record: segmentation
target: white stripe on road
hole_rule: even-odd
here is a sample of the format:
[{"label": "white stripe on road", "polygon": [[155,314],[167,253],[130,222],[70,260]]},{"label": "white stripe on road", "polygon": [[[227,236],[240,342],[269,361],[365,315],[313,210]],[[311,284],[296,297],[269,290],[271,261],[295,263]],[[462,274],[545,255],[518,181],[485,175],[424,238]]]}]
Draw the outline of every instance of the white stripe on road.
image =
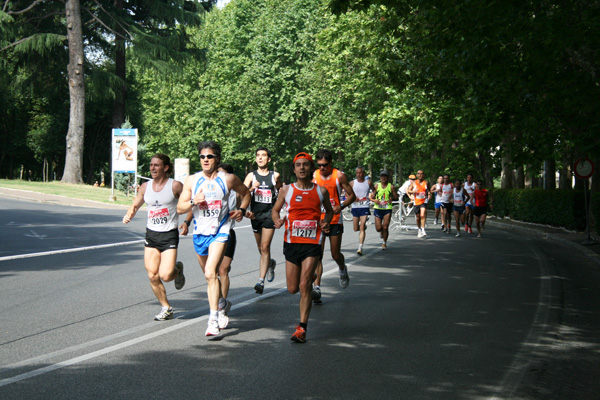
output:
[{"label": "white stripe on road", "polygon": [[[174,332],[207,319],[209,315],[205,315],[200,317],[194,318],[170,327],[147,334],[134,339],[77,357],[34,370],[12,377],[0,380],[0,387],[21,381],[86,361],[129,347],[160,336]],[[122,336],[123,333],[107,336],[107,337],[84,344],[42,356],[23,361],[6,368],[2,368],[2,372],[6,372],[12,369],[21,368],[32,362],[47,359],[60,354],[87,347],[111,340],[118,336]],[[278,289],[260,296],[252,298],[243,302],[232,306],[233,311],[234,310],[253,304],[261,300],[269,298],[287,291],[286,286]],[[328,265],[334,264],[334,268],[323,272],[323,276],[331,275],[339,270],[336,264],[331,260]],[[373,254],[378,253],[380,249],[374,249],[362,255],[361,259],[367,258]],[[182,315],[182,318],[187,315],[196,313],[200,310],[194,310]],[[354,265],[354,262],[348,262],[348,266]],[[281,281],[276,284],[282,284],[285,282]],[[133,331],[131,329],[125,332]]]},{"label": "white stripe on road", "polygon": [[[94,250],[113,247],[124,246],[126,245],[143,243],[145,239],[140,239],[138,240],[130,241],[91,246],[57,250],[24,254],[20,254],[9,256],[0,257],[0,262],[21,259],[31,258],[35,257],[56,255],[76,252]],[[243,225],[245,226],[234,227],[235,230],[239,229],[248,228],[252,225]]]}]

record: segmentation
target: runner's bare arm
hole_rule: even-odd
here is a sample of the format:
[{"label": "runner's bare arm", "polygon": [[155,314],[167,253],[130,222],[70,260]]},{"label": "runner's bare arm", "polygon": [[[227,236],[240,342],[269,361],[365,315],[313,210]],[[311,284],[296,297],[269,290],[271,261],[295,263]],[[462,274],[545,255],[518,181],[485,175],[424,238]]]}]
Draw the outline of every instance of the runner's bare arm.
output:
[{"label": "runner's bare arm", "polygon": [[280,174],[278,172],[274,172],[274,176],[276,184],[275,185],[276,190],[279,190],[283,185],[282,183]]},{"label": "runner's bare arm", "polygon": [[247,209],[250,204],[251,198],[250,192],[247,186],[243,184],[241,180],[237,176],[233,174],[227,174],[227,181],[231,191],[232,190],[239,194],[241,198],[240,206],[238,210],[231,211],[230,216],[238,222],[240,222],[244,216],[245,216],[249,213]]},{"label": "runner's bare arm", "polygon": [[135,198],[134,199],[132,204],[124,216],[122,221],[125,225],[130,222],[136,214],[139,209],[144,203],[144,196],[148,182],[144,182],[141,186]]},{"label": "runner's bare arm", "polygon": [[338,179],[342,188],[346,193],[346,197],[345,201],[341,205],[341,210],[349,206],[356,200],[356,196],[351,185],[349,184],[347,176],[342,172],[340,171],[339,176],[338,174]]},{"label": "runner's bare arm", "polygon": [[334,215],[334,211],[331,205],[329,198],[329,193],[325,187],[318,186],[323,195],[323,203],[322,205],[325,210],[325,214],[324,218],[320,220],[321,228],[324,232],[329,232],[330,228],[330,223]]},{"label": "runner's bare arm", "polygon": [[177,210],[178,214],[185,214],[192,210],[192,205],[190,202],[192,198],[192,184],[193,178],[192,176],[188,176],[185,181],[182,190],[181,194],[180,194],[177,206]]}]

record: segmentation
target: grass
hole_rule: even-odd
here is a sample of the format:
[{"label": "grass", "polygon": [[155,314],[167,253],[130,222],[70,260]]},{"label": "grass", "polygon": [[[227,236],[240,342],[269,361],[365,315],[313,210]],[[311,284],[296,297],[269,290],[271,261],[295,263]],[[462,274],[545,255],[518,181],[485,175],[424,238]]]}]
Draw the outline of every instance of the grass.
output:
[{"label": "grass", "polygon": [[4,188],[24,190],[48,194],[59,195],[72,198],[91,200],[109,204],[131,205],[133,198],[133,193],[128,197],[122,192],[115,189],[114,194],[118,199],[115,201],[109,201],[109,196],[111,196],[111,187],[96,187],[84,184],[66,184],[59,181],[45,182],[36,182],[20,180],[12,180],[0,179],[0,187]]}]

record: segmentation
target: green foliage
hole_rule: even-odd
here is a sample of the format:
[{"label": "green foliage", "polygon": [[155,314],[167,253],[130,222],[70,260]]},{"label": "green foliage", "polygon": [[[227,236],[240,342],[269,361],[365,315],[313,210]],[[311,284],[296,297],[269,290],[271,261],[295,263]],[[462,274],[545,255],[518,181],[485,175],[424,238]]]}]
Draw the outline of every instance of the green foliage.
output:
[{"label": "green foliage", "polygon": [[583,192],[572,190],[514,189],[509,190],[498,189],[493,192],[494,214],[500,217],[509,217],[516,220],[549,225],[571,229],[583,230],[586,226],[585,217],[585,210]]}]

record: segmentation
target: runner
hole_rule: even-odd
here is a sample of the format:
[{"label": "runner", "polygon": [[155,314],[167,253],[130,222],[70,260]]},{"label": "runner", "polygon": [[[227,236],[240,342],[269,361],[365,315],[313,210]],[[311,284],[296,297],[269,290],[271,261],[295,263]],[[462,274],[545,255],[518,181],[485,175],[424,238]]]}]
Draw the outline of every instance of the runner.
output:
[{"label": "runner", "polygon": [[[284,253],[286,260],[286,278],[288,291],[292,294],[300,292],[300,322],[290,340],[300,343],[305,343],[308,320],[312,305],[311,286],[317,263],[321,255],[321,245],[323,241],[323,233],[329,230],[333,212],[327,190],[312,182],[314,167],[312,158],[309,154],[302,152],[296,155],[293,161],[293,169],[298,182],[283,187],[272,211],[272,219],[276,228],[280,228],[285,222],[284,245]],[[284,205],[288,215],[284,222],[280,217],[280,212]],[[321,211],[323,207],[325,211],[323,219]]]},{"label": "runner", "polygon": [[[431,194],[435,194],[435,202],[434,200],[435,214],[434,225],[437,225],[438,223],[442,208],[442,192],[443,176],[440,175],[437,179],[437,183],[431,187]],[[444,225],[442,219],[442,230],[444,230]]]},{"label": "runner", "polygon": [[[319,150],[316,156],[318,169],[314,174],[314,182],[321,186],[325,187],[329,193],[329,198],[334,214],[331,224],[331,229],[324,235],[329,237],[331,253],[332,257],[337,264],[339,269],[339,283],[342,288],[346,288],[349,284],[349,278],[344,256],[341,252],[341,246],[343,231],[343,220],[341,217],[341,211],[346,207],[353,203],[356,197],[344,173],[333,167],[332,162],[332,154],[327,150]],[[316,272],[317,276],[314,283],[314,288],[312,292],[313,300],[319,303],[321,296],[320,284],[323,270],[322,258],[325,244],[323,240],[321,259],[317,266]],[[346,190],[347,198],[341,203],[340,196],[342,190]]]},{"label": "runner", "polygon": [[427,205],[426,201],[429,195],[429,187],[428,182],[424,180],[424,174],[423,170],[418,170],[417,175],[417,180],[413,182],[407,193],[415,196],[415,212],[417,220],[418,237],[426,237],[425,227],[427,214]]},{"label": "runner", "polygon": [[461,237],[460,224],[462,220],[463,225],[465,222],[465,216],[466,202],[470,200],[470,197],[468,193],[462,186],[462,182],[460,179],[456,179],[454,189],[452,194],[453,204],[453,211],[454,213],[457,232],[456,237]]},{"label": "runner", "polygon": [[374,188],[370,180],[365,180],[365,171],[364,167],[360,166],[356,168],[356,179],[350,182],[356,197],[356,201],[352,205],[353,227],[355,232],[359,231],[359,244],[357,252],[359,256],[363,255],[362,250],[366,235],[367,224],[366,226],[367,219],[370,214],[370,209],[369,192],[374,189]]},{"label": "runner", "polygon": [[[404,210],[407,210],[406,205],[413,201],[414,204],[414,195],[410,195],[407,193],[409,188],[416,179],[416,177],[414,174],[410,174],[408,179],[400,188],[398,191],[399,198],[400,200],[401,212],[407,214]],[[415,211],[415,223],[417,223],[417,214]]]},{"label": "runner", "polygon": [[442,230],[450,235],[451,232],[451,227],[452,205],[451,200],[454,187],[450,181],[450,178],[448,174],[443,175],[443,182],[441,186],[442,220]]},{"label": "runner", "polygon": [[258,169],[248,174],[245,179],[244,184],[250,189],[252,197],[251,204],[251,210],[255,217],[251,222],[260,257],[259,264],[259,279],[253,290],[258,294],[262,294],[264,290],[264,285],[265,277],[269,283],[274,281],[276,261],[271,258],[271,252],[270,248],[274,233],[274,226],[271,215],[271,211],[276,199],[276,194],[282,185],[279,173],[268,170],[268,165],[271,160],[271,154],[269,150],[264,147],[259,147],[256,151],[256,157],[255,159]]},{"label": "runner", "polygon": [[[185,213],[192,210],[194,218],[194,245],[199,263],[205,274],[207,282],[207,295],[210,308],[210,312],[206,336],[214,336],[219,334],[218,309],[219,298],[222,297],[221,285],[218,276],[218,268],[226,249],[232,220],[241,221],[244,216],[252,218],[253,213],[245,211],[250,202],[250,193],[237,176],[223,172],[218,172],[217,167],[221,159],[221,148],[216,142],[212,141],[199,142],[198,149],[200,156],[202,171],[187,177],[177,207],[178,212]],[[239,210],[230,210],[235,205],[230,204],[230,193],[233,190],[241,196],[241,202]]]},{"label": "runner", "polygon": [[480,179],[476,184],[476,188],[473,193],[474,201],[475,206],[473,211],[476,221],[476,225],[478,234],[477,238],[481,238],[483,233],[485,229],[485,221],[486,221],[488,205],[492,209],[493,198],[491,194],[487,190],[483,188],[483,183]]},{"label": "runner", "polygon": [[[229,274],[234,256],[237,243],[236,234],[234,228],[235,223],[233,220],[231,226],[229,233],[229,238],[223,258],[219,266],[218,270],[221,292],[218,305],[218,319],[219,329],[224,329],[228,326],[229,318],[229,314],[232,304],[227,298],[230,286]],[[229,204],[231,205],[231,209],[237,209],[240,201],[239,197],[235,191],[230,191],[230,195]],[[218,171],[233,174],[234,170],[232,166],[228,164],[222,163],[218,165]]]},{"label": "runner", "polygon": [[473,175],[468,173],[466,182],[464,183],[464,187],[470,197],[469,201],[466,203],[465,222],[465,232],[472,233],[472,224],[474,215],[473,214],[473,193],[475,189],[475,183],[473,180]]},{"label": "runner", "polygon": [[395,188],[388,180],[389,176],[387,171],[383,170],[380,173],[380,182],[375,185],[375,188],[370,195],[370,199],[375,203],[374,211],[376,231],[380,233],[383,240],[381,250],[387,250],[387,241],[389,234],[389,226],[393,205],[392,201],[397,200],[398,198]]},{"label": "runner", "polygon": [[[153,318],[157,321],[173,319],[173,310],[168,301],[165,288],[163,282],[169,282],[175,279],[175,287],[178,291],[185,285],[185,279],[182,262],[176,262],[179,239],[177,206],[177,202],[182,192],[182,183],[168,177],[174,171],[170,158],[164,154],[158,153],[153,156],[150,163],[150,171],[152,179],[142,184],[132,204],[123,218],[123,223],[127,224],[133,219],[139,209],[145,202],[147,206],[147,219],[144,258],[144,262],[153,292],[161,304],[162,308],[159,314]],[[187,235],[190,222],[188,217],[180,227],[182,235]]]}]

